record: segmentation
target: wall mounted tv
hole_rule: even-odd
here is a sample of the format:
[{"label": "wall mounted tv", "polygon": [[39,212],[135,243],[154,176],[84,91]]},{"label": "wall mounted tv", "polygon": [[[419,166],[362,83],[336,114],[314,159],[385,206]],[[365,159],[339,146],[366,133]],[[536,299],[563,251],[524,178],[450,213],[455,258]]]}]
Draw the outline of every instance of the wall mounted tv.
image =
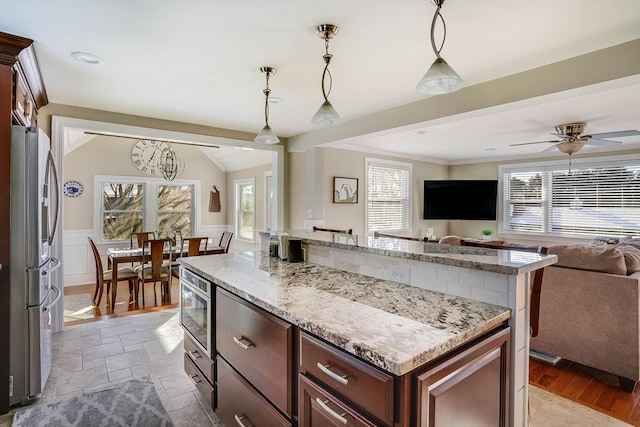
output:
[{"label": "wall mounted tv", "polygon": [[498,180],[429,180],[424,182],[424,202],[423,219],[454,220],[496,220],[497,192]]}]

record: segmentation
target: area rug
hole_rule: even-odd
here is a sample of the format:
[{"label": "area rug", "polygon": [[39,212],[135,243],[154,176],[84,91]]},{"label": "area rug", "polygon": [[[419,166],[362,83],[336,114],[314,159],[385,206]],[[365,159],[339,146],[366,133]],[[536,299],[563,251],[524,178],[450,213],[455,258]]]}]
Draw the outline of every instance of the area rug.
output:
[{"label": "area rug", "polygon": [[67,322],[77,320],[90,319],[94,317],[94,311],[92,301],[92,296],[89,292],[80,294],[64,295],[64,322]]},{"label": "area rug", "polygon": [[114,426],[133,427],[151,427],[162,426],[169,427],[173,425],[164,408],[149,376],[138,379],[128,381],[106,389],[63,399],[57,402],[35,406],[15,414],[12,427],[71,427],[95,427],[99,426],[108,427]]}]

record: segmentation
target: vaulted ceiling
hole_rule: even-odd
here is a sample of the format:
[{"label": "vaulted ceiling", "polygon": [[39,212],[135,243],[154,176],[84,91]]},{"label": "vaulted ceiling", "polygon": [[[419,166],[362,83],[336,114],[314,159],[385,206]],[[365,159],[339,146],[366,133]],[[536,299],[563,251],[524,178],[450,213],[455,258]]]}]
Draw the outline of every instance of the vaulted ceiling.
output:
[{"label": "vaulted ceiling", "polygon": [[[271,80],[272,94],[282,102],[271,104],[270,125],[278,135],[292,140],[292,147],[300,149],[318,144],[454,163],[539,154],[547,145],[509,147],[513,143],[547,140],[555,125],[572,121],[587,121],[587,133],[640,128],[640,73],[591,86],[587,89],[558,87],[559,96],[530,94],[528,101],[501,96],[510,89],[491,83],[640,38],[640,2],[636,0],[447,0],[442,10],[448,31],[442,54],[469,86],[458,93],[430,100],[413,88],[434,59],[428,36],[435,6],[427,0],[173,1],[33,1],[0,0],[0,31],[32,38],[50,102],[255,133],[264,126],[261,66],[270,65],[278,70]],[[339,33],[331,42],[333,89],[329,97],[345,123],[332,130],[320,129],[309,120],[322,102],[320,80],[323,64],[324,42],[316,36],[315,26],[325,23],[337,24]],[[99,66],[76,62],[70,55],[74,51],[91,52],[104,60]],[[403,118],[394,117],[422,107],[436,109],[442,104],[442,112]],[[621,148],[640,148],[640,136],[621,139]],[[576,79],[592,70],[574,65]],[[630,60],[640,64],[640,49],[633,49]],[[614,70],[618,65],[615,57],[607,66]],[[479,102],[491,98],[500,98],[495,103]],[[369,117],[376,125],[364,124]]]}]

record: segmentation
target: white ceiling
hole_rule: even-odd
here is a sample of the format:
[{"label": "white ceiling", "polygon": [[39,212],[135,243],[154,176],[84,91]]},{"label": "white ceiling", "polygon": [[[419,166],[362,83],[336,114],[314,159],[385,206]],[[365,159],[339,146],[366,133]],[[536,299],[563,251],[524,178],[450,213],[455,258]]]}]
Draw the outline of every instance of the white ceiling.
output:
[{"label": "white ceiling", "polygon": [[[434,58],[428,40],[434,5],[426,0],[377,1],[373,0],[153,1],[36,1],[0,0],[0,31],[32,38],[50,102],[256,133],[263,125],[263,78],[258,69],[266,64],[279,70],[271,80],[272,95],[285,101],[271,106],[270,125],[278,135],[289,138],[319,129],[308,121],[322,102],[320,83],[325,43],[314,34],[316,25],[329,22],[339,26],[339,34],[330,43],[334,84],[330,100],[346,122],[425,98],[413,89]],[[448,33],[442,54],[469,85],[485,82],[640,38],[640,0],[448,0],[442,10]],[[570,121],[588,121],[587,133],[640,128],[640,89],[637,83],[630,88],[604,90],[574,98],[444,120],[421,129],[399,129],[380,135],[331,143],[335,146],[431,159],[447,163],[540,153],[547,145],[510,147],[511,143],[547,140],[554,125]],[[69,54],[75,51],[92,52],[105,60],[95,67],[74,61]],[[622,139],[626,148],[640,146],[640,137]]]}]

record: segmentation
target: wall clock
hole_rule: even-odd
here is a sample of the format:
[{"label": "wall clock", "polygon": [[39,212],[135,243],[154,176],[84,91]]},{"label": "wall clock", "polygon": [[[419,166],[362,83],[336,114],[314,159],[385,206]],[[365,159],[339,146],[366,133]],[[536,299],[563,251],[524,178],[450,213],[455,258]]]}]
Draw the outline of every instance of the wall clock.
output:
[{"label": "wall clock", "polygon": [[68,181],[64,183],[63,188],[63,192],[65,196],[72,197],[77,197],[82,194],[83,190],[83,187],[79,182],[75,181]]},{"label": "wall clock", "polygon": [[155,175],[159,173],[159,167],[162,151],[169,149],[168,145],[164,142],[151,140],[138,140],[132,150],[132,162],[137,169],[146,174]]}]

